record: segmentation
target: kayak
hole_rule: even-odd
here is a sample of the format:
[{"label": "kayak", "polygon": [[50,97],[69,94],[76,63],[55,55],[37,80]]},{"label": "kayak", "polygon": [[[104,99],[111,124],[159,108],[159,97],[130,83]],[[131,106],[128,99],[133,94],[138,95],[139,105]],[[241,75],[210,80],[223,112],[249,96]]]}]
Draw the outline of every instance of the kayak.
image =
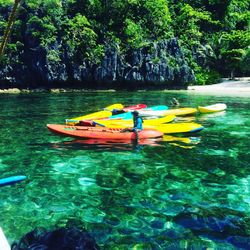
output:
[{"label": "kayak", "polygon": [[200,113],[210,113],[224,111],[227,107],[227,105],[223,103],[217,103],[217,104],[206,106],[198,106],[198,109]]},{"label": "kayak", "polygon": [[146,116],[153,117],[159,117],[166,116],[165,111],[166,113],[167,109],[163,110],[138,110],[138,111],[141,116],[148,117]]},{"label": "kayak", "polygon": [[86,120],[99,119],[108,117],[112,115],[112,110],[115,109],[119,110],[123,108],[123,105],[121,104],[115,104],[108,106],[101,111],[96,112],[86,115],[69,119],[66,119],[66,124],[69,125],[74,125],[80,121],[81,120]]},{"label": "kayak", "polygon": [[[147,108],[143,109],[139,109],[138,111],[140,115],[145,116],[165,116],[160,114],[165,113],[163,112],[167,111],[168,107],[164,105],[159,105],[161,106],[154,106]],[[124,120],[133,119],[133,117],[132,112],[128,112],[120,114],[117,115],[113,115],[107,118],[107,120],[113,119],[117,119],[121,120],[122,119]],[[156,115],[159,114],[161,115]]]},{"label": "kayak", "polygon": [[133,117],[132,112],[125,112],[125,113],[114,115],[110,114],[112,115],[102,120],[121,120],[121,119],[125,120],[129,119],[133,119]]},{"label": "kayak", "polygon": [[[176,109],[164,109],[160,110],[158,109],[154,110],[144,109],[138,110],[139,114],[142,116],[165,116],[169,115],[182,116],[195,114],[197,111],[197,109],[195,108],[180,108]],[[127,113],[117,115],[109,117],[109,118],[106,119],[132,119],[132,117],[133,117],[131,112],[127,112]],[[168,106],[161,106],[162,108]]]},{"label": "kayak", "polygon": [[144,109],[138,110],[139,114],[142,116],[164,116],[164,112],[168,110],[168,106],[162,105],[158,105],[160,106],[154,106]]},{"label": "kayak", "polygon": [[164,115],[168,115],[172,114],[177,116],[190,115],[194,114],[198,111],[197,110],[196,108],[180,108],[176,109],[170,109],[165,111]]},{"label": "kayak", "polygon": [[10,176],[12,177],[8,177],[0,179],[0,187],[3,186],[9,185],[13,185],[13,184],[17,183],[26,179],[26,176]]},{"label": "kayak", "polygon": [[147,108],[147,105],[145,104],[137,104],[137,105],[125,107],[122,109],[123,111],[127,112],[131,111],[136,110]]},{"label": "kayak", "polygon": [[162,105],[157,105],[159,106],[154,106],[143,109],[143,111],[152,111],[163,110],[167,110],[168,108],[168,106]]},{"label": "kayak", "polygon": [[[122,129],[116,128],[92,127],[76,126],[72,126],[53,124],[47,124],[48,129],[53,132],[66,136],[74,137],[79,138],[87,138],[108,139],[136,139],[136,133],[134,132],[122,132]],[[140,139],[153,138],[161,137],[164,135],[160,132],[152,129],[148,130],[144,129],[146,130],[139,131],[138,134],[138,138]]]},{"label": "kayak", "polygon": [[163,124],[155,126],[151,126],[150,128],[152,128],[156,129],[161,132],[165,134],[182,133],[189,133],[198,132],[204,129],[205,128],[201,125],[196,123],[175,123],[171,124]]},{"label": "kayak", "polygon": [[[154,129],[159,131],[165,134],[182,133],[188,133],[197,132],[202,130],[205,128],[201,125],[196,123],[175,123],[171,124],[167,124],[151,125],[144,125],[142,126],[146,129]],[[111,124],[107,126],[110,128],[118,128],[123,129],[128,127],[128,126],[120,124]]]},{"label": "kayak", "polygon": [[[95,120],[91,123],[93,123],[97,125],[103,125],[106,127],[108,127],[110,125],[123,125],[128,127],[132,127],[133,125],[133,120],[131,119],[127,119],[129,120]],[[143,126],[146,125],[157,125],[165,123],[171,122],[177,117],[174,115],[169,115],[161,118],[151,119],[146,120],[145,118],[143,121]]]},{"label": "kayak", "polygon": [[0,249],[3,250],[10,250],[11,248],[2,229],[0,226]]}]

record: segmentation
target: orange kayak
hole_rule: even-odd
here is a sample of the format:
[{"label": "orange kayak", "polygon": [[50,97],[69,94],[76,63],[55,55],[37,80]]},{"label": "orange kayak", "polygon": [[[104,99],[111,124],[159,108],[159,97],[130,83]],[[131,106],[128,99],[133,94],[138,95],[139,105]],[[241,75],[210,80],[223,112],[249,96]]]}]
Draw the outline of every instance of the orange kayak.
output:
[{"label": "orange kayak", "polygon": [[[136,139],[136,134],[133,132],[122,132],[122,129],[118,128],[95,127],[75,126],[64,125],[54,124],[47,124],[47,128],[51,131],[61,135],[79,138],[86,138],[107,139],[116,139],[114,140],[121,139],[129,139],[131,140]],[[150,129],[144,129],[146,130],[139,131],[138,134],[138,139],[156,138],[164,136],[163,135],[163,133],[156,130]]]}]

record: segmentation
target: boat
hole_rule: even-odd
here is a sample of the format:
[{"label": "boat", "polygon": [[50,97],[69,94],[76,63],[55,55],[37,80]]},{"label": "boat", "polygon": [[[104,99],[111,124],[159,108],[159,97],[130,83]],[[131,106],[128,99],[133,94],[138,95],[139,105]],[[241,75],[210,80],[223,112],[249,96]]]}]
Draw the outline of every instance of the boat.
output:
[{"label": "boat", "polygon": [[26,179],[26,176],[20,175],[22,176],[12,176],[0,179],[0,187],[8,185],[12,185],[22,181]]},{"label": "boat", "polygon": [[205,128],[201,125],[196,123],[174,123],[170,124],[163,124],[155,126],[148,126],[147,128],[155,129],[165,134],[183,133],[191,133],[198,132],[204,129]]},{"label": "boat", "polygon": [[131,111],[136,110],[147,108],[147,105],[145,104],[138,104],[136,105],[125,107],[122,109],[123,111],[127,112]]},{"label": "boat", "polygon": [[69,119],[66,119],[66,124],[69,125],[74,125],[80,121],[83,120],[87,120],[98,119],[105,118],[111,116],[112,116],[112,112],[114,109],[121,110],[124,106],[121,104],[114,104],[109,106],[108,106],[101,111],[96,112],[86,115],[73,118]]},{"label": "boat", "polygon": [[1,227],[0,228],[0,249],[3,250],[11,250],[11,248],[3,231]]},{"label": "boat", "polygon": [[[123,125],[128,127],[132,127],[133,125],[133,120],[131,119],[127,119],[129,120],[96,120],[92,121],[92,124],[94,124],[107,127],[110,125]],[[151,119],[144,119],[143,122],[143,126],[148,125],[157,125],[165,123],[171,122],[177,117],[174,115],[169,115],[161,118]],[[85,125],[90,124],[90,121],[86,121]]]},{"label": "boat", "polygon": [[227,105],[223,103],[219,103],[215,104],[207,106],[198,106],[198,109],[200,113],[208,113],[219,112],[224,111],[227,107]]},{"label": "boat", "polygon": [[165,115],[170,115],[170,114],[178,116],[192,115],[196,113],[197,111],[197,109],[195,108],[179,108],[177,109],[170,109],[165,111],[164,114]]},{"label": "boat", "polygon": [[[164,116],[164,112],[167,111],[168,107],[164,105],[160,105],[158,106],[153,106],[148,108],[142,109],[137,110],[141,116]],[[122,119],[124,120],[133,119],[133,117],[132,112],[128,112],[120,114],[111,116],[105,119],[109,120],[113,119],[114,120],[118,120]]]},{"label": "boat", "polygon": [[[72,126],[56,124],[47,124],[47,128],[51,131],[61,135],[79,138],[86,138],[107,139],[118,139],[116,140],[123,139],[136,139],[136,136],[137,137],[135,132],[128,132],[130,131],[123,132],[122,129],[118,128],[95,127],[76,126]],[[162,137],[163,133],[153,129],[145,129],[143,130],[138,132],[138,138],[140,139],[153,138]]]},{"label": "boat", "polygon": [[138,111],[140,115],[140,116],[147,117],[161,117],[166,116],[166,113],[164,113],[168,110],[164,109],[166,110],[146,110],[142,109],[144,110],[138,110]]},{"label": "boat", "polygon": [[201,125],[196,123],[174,123],[170,124],[164,124],[153,126],[147,126],[147,128],[155,129],[165,134],[183,133],[189,133],[198,132],[204,129],[205,128]]},{"label": "boat", "polygon": [[164,105],[156,105],[158,106],[154,106],[148,107],[143,109],[143,111],[152,111],[163,110],[167,110],[168,108],[168,106]]},{"label": "boat", "polygon": [[169,107],[164,105],[157,105],[159,106],[154,106],[144,109],[138,110],[139,114],[142,116],[165,116],[163,115],[166,110],[168,110]]},{"label": "boat", "polygon": [[[189,133],[198,132],[204,129],[205,128],[201,125],[196,123],[172,123],[170,124],[149,125],[143,125],[143,128],[146,129],[152,129],[157,130],[165,134],[184,133]],[[129,127],[123,124],[111,124],[107,126],[110,128],[117,128],[122,129],[127,128]],[[102,125],[101,123],[100,125]]]}]

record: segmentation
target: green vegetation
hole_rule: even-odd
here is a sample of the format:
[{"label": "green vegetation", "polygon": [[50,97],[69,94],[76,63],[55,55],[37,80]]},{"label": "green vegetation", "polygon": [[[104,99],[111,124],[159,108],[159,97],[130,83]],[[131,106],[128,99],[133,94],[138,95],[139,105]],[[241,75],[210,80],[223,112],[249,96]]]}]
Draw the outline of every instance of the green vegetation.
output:
[{"label": "green vegetation", "polygon": [[[20,54],[28,37],[30,45],[35,47],[39,46],[47,51],[49,61],[60,62],[60,49],[62,45],[69,52],[73,61],[82,62],[87,60],[93,63],[100,63],[107,44],[116,46],[122,53],[145,47],[149,48],[154,43],[166,39],[177,37],[187,63],[195,72],[197,84],[210,84],[216,82],[221,76],[232,77],[250,74],[250,69],[245,64],[249,62],[250,30],[250,4],[249,0],[137,0],[26,0],[20,9],[6,52],[10,56],[14,59]],[[0,0],[0,35],[4,31],[13,0]],[[7,65],[11,61],[5,56],[1,63]],[[173,61],[170,56],[165,61]],[[160,60],[153,59],[154,64]]]}]

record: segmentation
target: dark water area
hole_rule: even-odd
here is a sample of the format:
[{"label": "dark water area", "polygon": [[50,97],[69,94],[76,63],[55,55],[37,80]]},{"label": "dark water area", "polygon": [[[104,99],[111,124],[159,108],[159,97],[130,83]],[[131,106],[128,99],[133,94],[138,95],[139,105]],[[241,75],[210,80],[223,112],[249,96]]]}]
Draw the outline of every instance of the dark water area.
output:
[{"label": "dark water area", "polygon": [[[0,224],[10,242],[17,240],[24,234],[37,227],[48,228],[55,225],[63,226],[79,220],[95,239],[102,249],[250,249],[250,170],[249,166],[250,154],[249,150],[250,122],[250,98],[245,97],[193,95],[185,93],[161,92],[88,92],[80,93],[0,95],[0,178],[16,175],[27,175],[27,180],[15,185],[0,188]],[[206,127],[202,132],[191,134],[165,135],[164,140],[138,145],[128,144],[120,142],[115,144],[103,141],[77,140],[52,134],[45,126],[49,123],[64,123],[65,119],[93,112],[114,103],[132,104],[145,103],[149,106],[154,105],[168,105],[173,97],[177,97],[183,107],[194,107],[222,102],[226,103],[228,107],[227,112],[181,118],[177,122],[191,121],[199,123]]]}]

